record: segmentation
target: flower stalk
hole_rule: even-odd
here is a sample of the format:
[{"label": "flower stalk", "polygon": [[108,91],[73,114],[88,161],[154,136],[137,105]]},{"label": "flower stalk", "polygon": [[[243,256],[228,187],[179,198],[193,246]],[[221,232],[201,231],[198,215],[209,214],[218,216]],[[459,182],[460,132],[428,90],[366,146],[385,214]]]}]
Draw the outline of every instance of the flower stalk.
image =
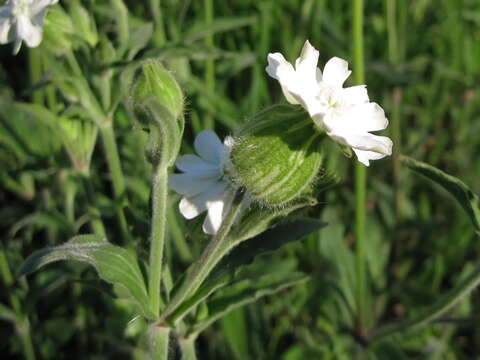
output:
[{"label": "flower stalk", "polygon": [[[366,220],[365,205],[366,207],[366,169],[363,164],[357,163],[355,170],[355,203],[356,207],[355,226],[356,256],[356,276],[357,290],[356,294],[357,314],[357,330],[360,335],[364,335],[366,323],[366,293],[367,289],[366,280],[365,226]],[[364,72],[363,28],[363,0],[354,0],[353,7],[353,21],[352,23],[355,78],[355,84],[363,84],[365,79]]]},{"label": "flower stalk", "polygon": [[243,194],[237,192],[229,212],[223,221],[219,230],[205,249],[198,260],[194,263],[188,271],[185,279],[180,286],[178,290],[173,296],[161,317],[160,323],[168,322],[169,317],[182,303],[186,298],[194,294],[199,288],[213,269],[228,252],[237,244],[228,237],[230,231],[235,220],[239,216],[242,206]]},{"label": "flower stalk", "polygon": [[169,346],[169,340],[171,329],[167,327],[157,326],[152,326],[149,331],[150,343],[150,360],[168,360]]},{"label": "flower stalk", "polygon": [[181,360],[197,360],[196,352],[195,350],[195,346],[196,336],[187,336],[189,337],[181,338],[179,340],[179,344],[181,351]]},{"label": "flower stalk", "polygon": [[160,293],[161,289],[162,266],[165,243],[167,208],[167,190],[168,176],[166,167],[159,164],[155,166],[152,185],[152,214],[151,227],[149,272],[149,291],[151,310],[157,317],[160,311],[161,299]]}]

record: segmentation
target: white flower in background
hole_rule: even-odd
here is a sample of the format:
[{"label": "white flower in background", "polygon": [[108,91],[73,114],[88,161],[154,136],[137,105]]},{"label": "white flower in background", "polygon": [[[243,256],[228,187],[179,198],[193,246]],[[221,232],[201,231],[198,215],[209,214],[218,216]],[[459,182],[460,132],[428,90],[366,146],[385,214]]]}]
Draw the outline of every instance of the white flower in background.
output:
[{"label": "white flower in background", "polygon": [[14,54],[17,54],[20,49],[22,41],[25,41],[28,47],[35,47],[39,45],[42,39],[42,27],[47,9],[47,7],[58,2],[58,0],[7,0],[6,4],[0,7],[0,44],[5,44],[14,41]]},{"label": "white flower in background", "polygon": [[208,213],[202,227],[204,232],[212,235],[216,233],[230,208],[233,195],[226,172],[229,166],[229,156],[233,139],[227,136],[223,145],[214,132],[210,130],[204,130],[198,134],[194,142],[195,151],[199,156],[190,154],[181,156],[176,160],[176,167],[184,173],[178,174],[171,174],[169,178],[169,187],[184,196],[180,202],[179,207],[181,214],[188,219],[192,219],[207,209]]},{"label": "white flower in background", "polygon": [[383,130],[389,125],[383,110],[378,104],[370,102],[365,85],[343,88],[343,84],[351,73],[345,60],[335,57],[329,60],[324,67],[323,73],[317,66],[319,52],[306,40],[300,56],[296,61],[295,68],[287,61],[281,53],[272,53],[268,55],[268,65],[265,69],[269,75],[279,81],[288,103],[302,105],[308,112],[317,126],[324,130],[334,140],[353,149],[359,161],[369,167],[369,160],[376,160],[392,154],[392,140],[387,137],[370,134],[371,131]]}]

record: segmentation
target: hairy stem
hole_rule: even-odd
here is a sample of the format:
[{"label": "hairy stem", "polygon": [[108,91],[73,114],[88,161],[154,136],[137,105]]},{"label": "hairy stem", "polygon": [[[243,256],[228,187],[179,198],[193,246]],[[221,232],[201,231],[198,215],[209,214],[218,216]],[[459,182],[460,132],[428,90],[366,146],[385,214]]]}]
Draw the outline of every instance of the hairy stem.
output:
[{"label": "hairy stem", "polygon": [[227,236],[233,224],[241,209],[242,194],[237,194],[234,199],[230,211],[224,220],[218,232],[204,250],[199,259],[189,268],[185,279],[167,306],[161,320],[162,321],[166,320],[182,303],[186,298],[194,293],[200,286],[213,269],[224,256],[235,246],[235,242],[230,240]]},{"label": "hairy stem", "polygon": [[179,344],[181,351],[181,360],[197,360],[196,352],[195,350],[195,346],[196,336],[189,336],[191,337],[184,338],[180,338],[179,340]]},{"label": "hairy stem", "polygon": [[152,189],[152,214],[151,227],[149,275],[149,292],[151,309],[156,316],[159,315],[161,299],[160,293],[162,274],[162,269],[163,255],[165,244],[166,223],[167,211],[167,188],[168,176],[166,166],[161,165],[157,165],[154,171]]},{"label": "hairy stem", "polygon": [[171,329],[167,327],[152,326],[149,330],[150,346],[150,360],[168,360],[169,346],[169,338]]}]

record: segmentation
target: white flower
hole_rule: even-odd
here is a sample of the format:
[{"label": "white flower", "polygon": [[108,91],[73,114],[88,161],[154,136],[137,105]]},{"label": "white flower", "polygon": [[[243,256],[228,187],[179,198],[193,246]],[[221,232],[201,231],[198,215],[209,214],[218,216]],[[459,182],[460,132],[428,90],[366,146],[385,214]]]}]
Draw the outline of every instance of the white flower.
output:
[{"label": "white flower", "polygon": [[268,55],[268,65],[265,69],[269,75],[279,81],[287,101],[292,104],[300,104],[306,109],[317,126],[324,130],[334,140],[353,149],[359,161],[369,167],[369,160],[376,160],[392,154],[392,142],[388,137],[373,135],[371,131],[383,130],[389,125],[383,110],[378,104],[370,102],[365,85],[343,88],[343,84],[351,73],[345,60],[335,57],[329,60],[324,67],[323,73],[317,66],[319,52],[306,40],[300,56],[296,61],[295,68],[279,53],[272,53]]},{"label": "white flower", "polygon": [[0,7],[0,44],[5,44],[14,41],[14,54],[17,54],[20,49],[22,41],[25,41],[28,47],[35,47],[39,45],[42,39],[42,27],[44,19],[48,6],[55,4],[59,0],[7,0],[6,4]]},{"label": "white flower", "polygon": [[223,145],[212,130],[204,130],[198,134],[194,142],[195,151],[199,156],[190,154],[181,156],[176,160],[176,167],[184,173],[178,174],[170,174],[169,183],[170,188],[184,196],[180,202],[179,207],[181,214],[188,219],[192,219],[207,209],[208,213],[202,227],[205,233],[213,235],[218,231],[225,216],[229,211],[233,197],[229,181],[226,176],[229,165],[229,155],[233,140],[230,136],[226,138]]}]

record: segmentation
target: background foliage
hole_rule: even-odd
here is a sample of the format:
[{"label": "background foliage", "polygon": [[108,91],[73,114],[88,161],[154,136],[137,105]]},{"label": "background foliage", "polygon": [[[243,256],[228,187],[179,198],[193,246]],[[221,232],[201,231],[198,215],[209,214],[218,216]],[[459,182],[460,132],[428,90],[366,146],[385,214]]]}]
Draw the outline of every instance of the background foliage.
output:
[{"label": "background foliage", "polygon": [[[479,194],[480,152],[480,8],[477,0],[372,0],[365,3],[365,37],[366,75],[370,98],[383,106],[391,122],[390,131],[398,153],[393,157],[373,163],[368,172],[368,214],[367,223],[369,286],[367,324],[370,329],[385,321],[413,316],[446,292],[479,261],[479,243],[469,219],[443,189],[435,187],[400,164],[399,152],[427,162],[459,177]],[[128,304],[107,296],[113,289],[97,280],[92,270],[80,264],[59,263],[20,281],[12,276],[27,255],[42,247],[59,245],[78,232],[88,232],[87,219],[97,215],[91,207],[92,196],[113,242],[120,245],[120,233],[115,218],[116,209],[104,154],[100,144],[83,147],[94,151],[89,174],[94,190],[85,186],[78,171],[89,167],[79,159],[75,171],[68,156],[68,145],[74,146],[75,138],[67,138],[71,124],[60,125],[60,133],[52,131],[51,123],[28,116],[13,106],[13,100],[45,103],[58,110],[71,96],[66,80],[62,91],[52,90],[54,81],[61,81],[65,54],[50,52],[48,58],[25,48],[14,58],[8,45],[0,48],[0,205],[2,288],[0,299],[0,351],[8,357],[21,359],[22,335],[29,331],[38,359],[74,359],[143,358],[140,320],[129,319]],[[105,69],[149,57],[160,57],[181,83],[187,100],[186,125],[183,152],[190,152],[195,133],[212,126],[221,135],[231,134],[242,121],[263,107],[284,100],[278,85],[265,75],[266,54],[279,50],[293,61],[306,38],[320,50],[321,64],[334,55],[351,60],[351,2],[347,0],[263,0],[221,1],[203,0],[124,1],[130,13],[131,32],[138,30],[129,51],[118,56],[121,33],[118,19],[123,13],[108,1],[80,1],[96,24],[72,24],[72,32],[46,32],[42,48],[77,41],[76,52],[95,48],[100,60],[84,57],[92,77],[105,75]],[[323,195],[319,205],[309,210],[309,216],[328,221],[329,226],[301,241],[259,258],[271,275],[294,269],[310,274],[310,280],[232,312],[204,332],[197,343],[199,359],[348,359],[357,356],[374,359],[472,359],[480,357],[479,298],[475,291],[434,324],[367,346],[355,324],[353,232],[354,204],[352,160],[346,159],[332,142],[327,150],[329,167],[343,180],[340,185]],[[144,157],[142,129],[132,122],[124,105],[120,105],[113,115],[129,203],[124,209],[138,248],[147,250],[150,168]],[[201,219],[185,223],[172,203],[169,219],[171,224],[167,255],[172,272],[179,273],[197,256],[209,238],[200,236]],[[110,49],[97,39],[109,38],[118,58],[102,63]],[[76,125],[84,131],[94,131],[80,113]],[[79,1],[64,1],[68,14],[78,10]],[[152,39],[142,45],[142,39],[152,30]]]}]

